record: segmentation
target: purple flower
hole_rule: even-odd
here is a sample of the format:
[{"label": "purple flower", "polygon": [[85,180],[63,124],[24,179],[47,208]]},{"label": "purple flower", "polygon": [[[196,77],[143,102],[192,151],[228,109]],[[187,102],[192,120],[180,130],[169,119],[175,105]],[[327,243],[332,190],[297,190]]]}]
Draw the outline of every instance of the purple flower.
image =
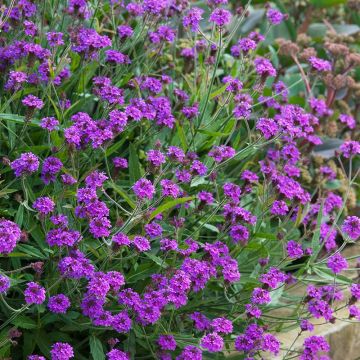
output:
[{"label": "purple flower", "polygon": [[241,194],[241,190],[239,186],[235,184],[231,183],[226,183],[223,185],[224,195],[225,195],[230,198],[231,198],[234,203],[238,203]]},{"label": "purple flower", "polygon": [[185,346],[182,352],[176,359],[177,360],[202,360],[202,351],[198,348],[192,345],[188,345],[186,346]]},{"label": "purple flower", "polygon": [[165,238],[160,240],[160,249],[163,251],[168,251],[177,250],[178,246],[177,241],[175,240],[173,240]]},{"label": "purple flower", "polygon": [[348,264],[345,258],[342,257],[340,253],[336,253],[329,258],[327,262],[327,266],[336,274],[338,274],[343,270],[348,268]]},{"label": "purple flower", "polygon": [[114,50],[107,50],[106,52],[105,50],[106,57],[106,61],[111,63],[120,64],[130,64],[131,62],[130,58],[126,55],[118,51]]},{"label": "purple flower", "polygon": [[360,308],[359,308],[355,305],[350,305],[349,307],[348,305],[349,313],[349,318],[357,318],[355,319],[360,320]]},{"label": "purple flower", "polygon": [[235,341],[235,349],[241,352],[254,352],[261,349],[262,342],[264,334],[264,330],[259,326],[256,324],[251,324],[245,329],[245,333],[238,336]]},{"label": "purple flower", "polygon": [[122,351],[116,349],[112,349],[111,351],[106,354],[108,360],[130,360],[130,359],[129,355]]},{"label": "purple flower", "polygon": [[192,119],[199,115],[199,113],[198,104],[196,103],[191,106],[186,107],[184,106],[182,110],[182,112],[185,116],[188,119]]},{"label": "purple flower", "polygon": [[165,179],[160,181],[160,184],[162,188],[162,194],[164,197],[169,196],[173,198],[175,198],[179,197],[180,193],[180,187],[170,180]]},{"label": "purple flower", "polygon": [[168,7],[168,2],[165,0],[144,0],[143,3],[143,7],[145,11],[153,15],[158,15]]},{"label": "purple flower", "polygon": [[249,232],[247,228],[245,226],[241,225],[235,225],[231,227],[230,231],[230,235],[232,239],[233,239],[235,243],[241,242],[243,245],[246,244],[249,238]]},{"label": "purple flower", "polygon": [[115,157],[114,159],[113,157],[113,163],[115,168],[119,168],[124,169],[128,168],[128,163],[127,159],[119,157]]},{"label": "purple flower", "polygon": [[0,294],[6,293],[7,291],[10,287],[10,282],[9,278],[5,276],[0,274]]},{"label": "purple flower", "polygon": [[236,153],[234,149],[231,147],[223,145],[219,146],[216,146],[207,154],[211,157],[217,162],[220,162],[226,159],[232,158],[235,154]]},{"label": "purple flower", "polygon": [[155,188],[151,182],[151,181],[142,178],[135,183],[133,187],[133,190],[136,196],[140,199],[147,199],[151,200],[153,197],[155,193]]},{"label": "purple flower", "polygon": [[254,61],[255,69],[257,73],[261,76],[267,78],[265,77],[271,76],[275,77],[276,75],[276,71],[275,69],[269,60],[262,57],[257,57]]},{"label": "purple flower", "polygon": [[331,71],[332,67],[330,62],[326,60],[321,59],[314,56],[312,56],[308,58],[308,60],[312,67],[314,69],[321,72]]},{"label": "purple flower", "polygon": [[255,173],[249,170],[244,170],[241,175],[241,179],[246,181],[250,183],[253,183],[258,181],[259,179],[258,175]]},{"label": "purple flower", "polygon": [[309,320],[303,319],[305,320],[301,320],[300,325],[301,330],[304,331],[313,331],[314,327],[313,324],[308,321]]},{"label": "purple flower", "polygon": [[94,29],[87,28],[82,28],[77,31],[73,40],[74,45],[72,47],[73,51],[82,55],[86,58],[95,59],[97,58],[98,52],[100,49],[111,46],[111,40],[106,36],[102,36],[97,33]]},{"label": "purple flower", "polygon": [[16,246],[17,243],[20,239],[21,235],[21,231],[18,225],[15,223],[9,220],[4,219],[0,219],[0,254],[7,254],[11,253]]},{"label": "purple flower", "polygon": [[176,349],[176,343],[175,338],[171,335],[161,335],[157,341],[157,342],[162,350],[168,350],[172,351]]},{"label": "purple flower", "polygon": [[276,356],[279,352],[280,348],[280,344],[279,340],[277,340],[275,336],[271,334],[264,334],[263,338],[262,349],[263,351],[267,351],[272,353]]},{"label": "purple flower", "polygon": [[332,310],[330,306],[326,301],[319,299],[312,299],[308,304],[308,310],[315,318],[319,318],[324,317],[325,320],[329,321],[333,318],[333,314]]},{"label": "purple flower", "polygon": [[273,136],[277,134],[279,130],[279,128],[274,119],[268,118],[259,118],[258,122],[257,120],[256,128],[262,132],[265,139],[269,139]]},{"label": "purple flower", "polygon": [[357,300],[360,300],[360,284],[352,284],[350,288],[351,293],[353,298]]},{"label": "purple flower", "polygon": [[261,317],[262,313],[262,311],[256,306],[252,304],[246,304],[245,307],[246,313],[249,318],[253,317],[257,319]]},{"label": "purple flower", "polygon": [[131,319],[128,314],[127,311],[123,311],[112,317],[111,324],[111,325],[114,329],[116,331],[120,333],[128,333],[132,327],[132,323]]},{"label": "purple flower", "polygon": [[259,277],[260,282],[261,282],[271,288],[274,289],[280,284],[278,283],[284,283],[287,278],[286,274],[285,274],[275,267],[270,267],[270,268],[267,273],[263,274]]},{"label": "purple flower", "polygon": [[49,308],[51,312],[65,314],[71,304],[69,298],[63,294],[59,294],[49,298],[48,304],[48,308]]},{"label": "purple flower", "polygon": [[199,24],[202,19],[202,14],[205,12],[201,9],[196,7],[192,7],[188,12],[183,18],[183,26],[186,27],[190,27],[193,32],[195,32],[198,30]]},{"label": "purple flower", "polygon": [[26,20],[24,22],[25,29],[24,31],[26,35],[33,37],[36,35],[38,30],[36,26],[33,22]]},{"label": "purple flower", "polygon": [[150,32],[149,35],[150,41],[153,43],[159,43],[162,41],[171,42],[169,43],[173,42],[176,36],[176,32],[171,28],[165,25],[161,25],[156,31],[157,32]]},{"label": "purple flower", "polygon": [[300,244],[295,241],[291,240],[287,243],[287,251],[289,258],[294,259],[296,259],[302,257],[304,253]]},{"label": "purple flower", "polygon": [[117,27],[117,31],[120,38],[121,39],[123,39],[131,37],[133,34],[133,29],[128,25],[121,25]]},{"label": "purple flower", "polygon": [[142,79],[138,79],[140,80],[140,86],[141,90],[148,90],[150,93],[155,94],[159,94],[162,90],[162,83],[158,79],[151,77],[146,77]]},{"label": "purple flower", "polygon": [[157,150],[149,150],[147,153],[147,159],[153,166],[158,167],[165,163],[166,160],[164,155],[161,151]]},{"label": "purple flower", "polygon": [[29,355],[27,358],[27,360],[46,360],[46,358],[42,356],[38,355]]},{"label": "purple flower", "polygon": [[211,13],[210,18],[209,18],[211,22],[214,22],[217,26],[222,27],[227,24],[230,23],[231,19],[231,13],[225,9],[217,8]]},{"label": "purple flower", "polygon": [[[240,50],[246,54],[247,53],[251,50],[255,50],[257,46],[257,43],[253,40],[249,38],[243,38],[238,41],[238,46]],[[232,48],[232,53],[239,56],[236,51],[237,50],[236,46],[236,44],[234,48]]]},{"label": "purple flower", "polygon": [[198,160],[194,160],[190,168],[193,174],[200,176],[205,176],[207,172],[207,168],[203,163]]},{"label": "purple flower", "polygon": [[45,215],[48,214],[53,211],[55,207],[55,203],[48,197],[38,197],[33,204],[33,208],[39,211],[40,213]]},{"label": "purple flower", "polygon": [[45,35],[47,35],[47,39],[49,43],[50,46],[54,47],[62,45],[64,45],[63,37],[63,33],[59,32],[49,32]]},{"label": "purple flower", "polygon": [[332,115],[333,111],[330,109],[328,107],[325,101],[325,100],[312,97],[311,99],[310,97],[309,104],[310,106],[318,116],[322,117],[324,116],[328,116]]},{"label": "purple flower", "polygon": [[147,251],[151,249],[151,246],[149,240],[144,237],[140,236],[135,236],[133,240],[133,243],[135,247],[139,252],[143,252]]},{"label": "purple flower", "polygon": [[211,325],[214,331],[218,333],[228,334],[232,333],[233,329],[233,325],[231,321],[225,318],[216,318],[212,320]]},{"label": "purple flower", "polygon": [[203,203],[210,205],[214,202],[214,198],[212,194],[208,192],[204,191],[200,191],[198,194],[198,199]]},{"label": "purple flower", "polygon": [[61,175],[61,178],[64,184],[67,185],[72,185],[78,182],[77,181],[77,180],[69,174],[65,174]]},{"label": "purple flower", "polygon": [[317,356],[318,351],[319,352],[327,352],[331,349],[324,337],[320,336],[313,336],[306,338],[304,341],[303,348],[304,348],[303,352],[300,356],[300,360],[319,359],[321,358]]},{"label": "purple flower", "polygon": [[154,222],[147,224],[144,227],[146,233],[149,237],[154,238],[161,236],[162,234],[163,229],[162,229],[161,225],[158,224]]},{"label": "purple flower", "polygon": [[355,155],[360,154],[360,143],[356,141],[352,141],[350,140],[345,142],[340,146],[340,150],[345,158],[350,158],[350,157]]},{"label": "purple flower", "polygon": [[356,121],[355,120],[351,115],[345,114],[340,114],[339,118],[340,122],[346,124],[349,128],[350,129],[355,129],[356,125]]},{"label": "purple flower", "polygon": [[120,232],[120,233],[117,234],[113,236],[112,241],[119,246],[126,246],[130,245],[130,241],[129,237],[124,234]]},{"label": "purple flower", "polygon": [[51,360],[68,360],[74,357],[74,354],[72,346],[67,343],[58,342],[54,344],[53,344],[50,352],[51,354]]},{"label": "purple flower", "polygon": [[207,330],[210,328],[211,324],[211,322],[206,316],[199,312],[194,312],[194,313],[190,315],[190,317],[195,323],[194,325],[196,330],[202,331]]},{"label": "purple flower", "polygon": [[17,159],[12,162],[10,166],[14,170],[16,178],[24,175],[28,175],[32,173],[37,171],[39,166],[39,160],[37,156],[30,152],[29,153],[25,153],[21,154],[20,158]]},{"label": "purple flower", "polygon": [[251,297],[251,301],[256,304],[263,304],[270,303],[271,301],[270,295],[268,291],[260,288],[255,288],[252,293]]},{"label": "purple flower", "polygon": [[6,91],[7,90],[14,90],[16,91],[20,89],[21,88],[21,84],[27,81],[28,77],[29,76],[25,73],[20,71],[15,71],[11,70],[9,74],[9,78],[7,82],[4,87]]},{"label": "purple flower", "polygon": [[56,180],[56,175],[61,169],[63,165],[61,161],[57,158],[53,157],[50,156],[44,160],[42,168],[41,177],[45,184],[48,184]]},{"label": "purple flower", "polygon": [[90,188],[95,188],[102,187],[104,182],[108,179],[104,172],[100,172],[95,170],[96,171],[91,172],[85,179],[86,186]]},{"label": "purple flower", "polygon": [[220,336],[215,332],[214,332],[204,336],[201,340],[201,346],[210,352],[218,352],[222,350],[224,346],[224,342],[222,337]]},{"label": "purple flower", "polygon": [[276,215],[283,215],[283,216],[287,214],[289,210],[287,205],[284,201],[280,200],[281,201],[274,201],[274,202],[270,210],[271,214]]},{"label": "purple flower", "polygon": [[59,125],[59,122],[56,118],[52,117],[46,117],[42,119],[40,125],[42,128],[47,130],[51,132],[52,131],[56,130]]},{"label": "purple flower", "polygon": [[279,11],[275,9],[271,8],[267,11],[267,12],[266,16],[271,24],[276,25],[280,24],[284,19],[284,14],[283,14]]},{"label": "purple flower", "polygon": [[33,95],[28,95],[22,100],[22,104],[32,109],[42,109],[44,105],[43,101],[37,97]]},{"label": "purple flower", "polygon": [[185,155],[182,149],[178,147],[174,146],[169,146],[168,149],[167,154],[170,160],[171,159],[173,161],[180,162],[180,163],[184,160],[185,156]]},{"label": "purple flower", "polygon": [[359,238],[360,234],[360,218],[356,216],[348,216],[344,221],[343,225],[342,226],[342,231],[348,235],[352,240],[356,240]]},{"label": "purple flower", "polygon": [[25,286],[27,286],[24,292],[26,304],[42,304],[45,300],[45,296],[46,292],[44,288],[38,284],[34,282],[30,282]]}]

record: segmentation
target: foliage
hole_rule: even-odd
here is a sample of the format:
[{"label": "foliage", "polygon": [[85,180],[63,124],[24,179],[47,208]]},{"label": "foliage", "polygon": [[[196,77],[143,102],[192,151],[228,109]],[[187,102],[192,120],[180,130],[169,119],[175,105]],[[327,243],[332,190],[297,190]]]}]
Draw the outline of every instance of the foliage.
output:
[{"label": "foliage", "polygon": [[[238,359],[262,358],[262,353],[292,359],[298,349],[283,348],[276,336],[297,327],[300,333],[311,330],[311,316],[334,323],[337,309],[348,306],[349,321],[360,320],[359,287],[351,272],[358,258],[359,218],[355,215],[358,191],[358,122],[360,105],[359,5],[357,1],[263,1],[221,1],[195,2],[168,0],[129,2],[90,0],[46,0],[38,3],[8,0],[0,11],[0,148],[3,166],[0,171],[0,358],[23,359],[154,359],[221,359],[231,355]],[[301,351],[301,359],[314,359],[330,350],[325,340],[310,334]],[[347,259],[341,255],[346,246],[352,246],[354,255]],[[286,309],[280,318],[274,310]]]}]

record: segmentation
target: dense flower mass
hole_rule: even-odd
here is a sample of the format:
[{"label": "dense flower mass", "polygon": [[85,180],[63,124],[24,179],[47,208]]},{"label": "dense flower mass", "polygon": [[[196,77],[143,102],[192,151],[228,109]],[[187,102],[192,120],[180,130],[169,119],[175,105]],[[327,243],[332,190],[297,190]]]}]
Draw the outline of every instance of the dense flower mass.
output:
[{"label": "dense flower mass", "polygon": [[[329,4],[314,4],[306,12],[300,2],[279,1],[259,2],[226,0],[189,1],[171,0],[99,0],[59,0],[53,3],[28,0],[4,0],[0,13],[0,123],[1,127],[0,212],[0,358],[38,360],[104,359],[111,360],[150,359],[171,360],[296,358],[303,360],[328,359],[332,350],[323,336],[310,334],[319,324],[360,321],[360,288],[353,275],[359,266],[360,220],[356,213],[358,204],[360,83],[358,37],[342,29],[356,29],[355,1],[342,2],[335,13]],[[320,13],[324,31],[316,23]]]},{"label": "dense flower mass", "polygon": [[0,219],[0,254],[7,254],[12,252],[16,246],[17,243],[20,239],[21,235],[21,231],[18,225],[15,223],[9,220],[4,219]]}]

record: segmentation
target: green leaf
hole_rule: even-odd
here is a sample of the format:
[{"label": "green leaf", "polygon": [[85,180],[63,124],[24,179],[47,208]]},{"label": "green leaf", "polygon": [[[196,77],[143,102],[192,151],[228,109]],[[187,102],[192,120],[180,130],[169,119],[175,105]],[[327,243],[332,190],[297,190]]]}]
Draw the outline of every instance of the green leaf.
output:
[{"label": "green leaf", "polygon": [[271,233],[262,233],[258,232],[260,233],[256,233],[255,232],[254,237],[259,238],[271,240],[277,240],[277,238],[275,234]]},{"label": "green leaf", "polygon": [[24,213],[24,206],[21,204],[20,204],[15,217],[15,222],[21,227],[23,223]]},{"label": "green leaf", "polygon": [[320,235],[321,223],[323,215],[323,208],[324,204],[322,202],[318,213],[316,224],[316,228],[314,231],[313,236],[311,242],[311,247],[313,250],[313,252],[310,258],[310,262],[312,262],[317,256],[321,249],[320,239]]},{"label": "green leaf", "polygon": [[137,267],[137,268],[132,270],[126,277],[126,282],[128,283],[132,283],[137,282],[137,281],[146,279],[146,278],[154,273],[154,267],[152,263],[145,263],[147,264],[142,264]]},{"label": "green leaf", "polygon": [[[23,116],[12,114],[0,113],[0,120],[5,120],[21,124],[24,124],[25,122],[25,117]],[[28,126],[34,126],[39,127],[40,123],[39,120],[35,119],[32,118],[30,122],[29,121]]]},{"label": "green leaf", "polygon": [[135,204],[130,198],[119,186],[114,183],[109,183],[108,186],[114,189],[119,195],[123,197],[126,202],[127,202],[129,206],[134,209],[136,206]]},{"label": "green leaf", "polygon": [[204,134],[208,135],[212,137],[224,137],[229,135],[231,133],[227,133],[212,131],[201,129],[199,130],[198,131],[198,132]]},{"label": "green leaf", "polygon": [[180,121],[176,121],[177,132],[182,145],[183,150],[187,152],[188,146],[186,138],[183,127],[181,125],[179,122]]},{"label": "green leaf", "polygon": [[129,165],[130,179],[131,183],[135,183],[137,180],[141,178],[141,176],[140,165],[138,155],[136,149],[132,143],[131,143],[129,147]]},{"label": "green leaf", "polygon": [[91,355],[94,360],[105,360],[105,355],[103,349],[102,343],[97,337],[93,336],[91,336],[89,340],[90,350]]},{"label": "green leaf", "polygon": [[[312,268],[317,275],[328,282],[334,283],[334,273],[328,269],[324,268],[322,268],[312,267]],[[347,285],[352,284],[353,282],[353,280],[346,277],[342,275],[337,274],[336,277],[336,283]]]},{"label": "green leaf", "polygon": [[339,4],[344,4],[348,1],[346,0],[310,0],[310,4],[315,7],[320,8],[326,8],[341,5]]},{"label": "green leaf", "polygon": [[25,329],[33,329],[37,328],[37,326],[36,322],[29,317],[28,317],[24,315],[19,315],[19,316],[15,318],[12,322],[16,327],[19,327]]},{"label": "green leaf", "polygon": [[47,259],[47,256],[43,254],[40,250],[30,245],[26,244],[21,244],[17,246],[17,248],[18,250],[27,254],[28,255],[32,258]]},{"label": "green leaf", "polygon": [[148,252],[144,252],[145,257],[146,256],[161,267],[163,268],[167,268],[168,266],[165,261],[160,258],[157,256],[153,254]]},{"label": "green leaf", "polygon": [[51,94],[47,94],[47,96],[53,107],[56,114],[57,119],[61,119],[61,114],[57,106],[56,105],[56,104],[50,95]]},{"label": "green leaf", "polygon": [[211,100],[216,97],[220,95],[225,91],[228,86],[228,84],[225,84],[225,85],[221,87],[215,91],[211,94],[210,95],[210,100]]},{"label": "green leaf", "polygon": [[157,215],[176,206],[177,205],[185,203],[194,199],[195,197],[196,196],[191,196],[189,197],[178,198],[176,199],[170,200],[160,206],[151,213],[149,221],[151,220]]}]

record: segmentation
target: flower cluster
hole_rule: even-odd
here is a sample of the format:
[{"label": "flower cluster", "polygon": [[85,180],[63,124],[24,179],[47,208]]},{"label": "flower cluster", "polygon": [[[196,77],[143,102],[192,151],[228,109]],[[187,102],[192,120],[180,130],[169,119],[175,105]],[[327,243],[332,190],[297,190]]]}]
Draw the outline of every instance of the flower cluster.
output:
[{"label": "flower cluster", "polygon": [[[360,220],[356,213],[356,181],[360,147],[357,126],[359,103],[359,74],[354,70],[360,62],[353,39],[327,32],[325,44],[308,36],[305,21],[295,41],[272,39],[293,26],[280,2],[236,8],[228,0],[208,0],[205,7],[185,0],[100,1],[95,5],[86,0],[60,0],[53,4],[36,4],[31,0],[5,1],[0,22],[0,82],[4,95],[1,101],[0,121],[3,129],[0,145],[2,157],[0,207],[0,324],[4,358],[36,360],[64,360],[88,358],[127,360],[135,357],[168,360],[199,360],[212,357],[225,358],[231,348],[236,358],[289,357],[300,356],[301,360],[326,358],[330,348],[323,336],[309,336],[298,350],[283,348],[279,330],[296,326],[300,333],[315,329],[310,317],[333,324],[340,301],[346,309],[349,321],[360,321],[360,287],[349,277],[350,270],[359,266],[355,247],[360,235]],[[278,307],[296,309],[297,317],[282,318],[272,311]],[[293,284],[302,295],[293,297]]]}]

